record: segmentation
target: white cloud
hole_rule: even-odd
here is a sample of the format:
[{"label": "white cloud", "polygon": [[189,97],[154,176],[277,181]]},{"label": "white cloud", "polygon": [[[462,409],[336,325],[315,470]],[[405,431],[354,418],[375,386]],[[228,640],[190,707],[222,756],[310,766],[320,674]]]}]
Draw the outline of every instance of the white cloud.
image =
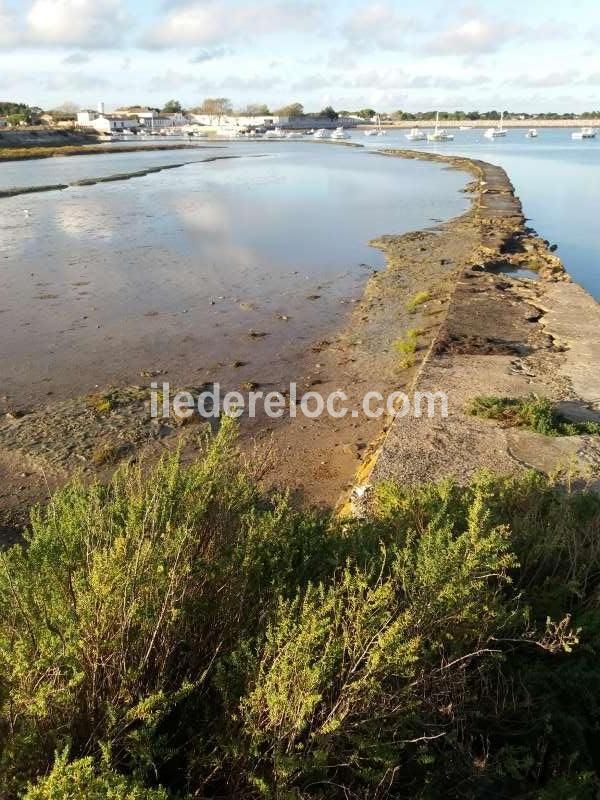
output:
[{"label": "white cloud", "polygon": [[290,92],[294,93],[311,92],[322,89],[329,89],[338,83],[340,76],[330,73],[326,75],[319,73],[305,75],[290,85]]},{"label": "white cloud", "polygon": [[569,86],[579,82],[580,76],[579,72],[575,70],[565,70],[561,72],[552,72],[539,75],[523,74],[508,79],[505,83],[512,86],[532,88],[551,88]]},{"label": "white cloud", "polygon": [[408,32],[414,32],[418,30],[419,26],[414,18],[399,14],[389,2],[370,2],[354,10],[341,27],[342,35],[353,44],[390,50],[396,50],[402,48],[403,36]]},{"label": "white cloud", "polygon": [[282,84],[282,79],[275,74],[255,75],[244,77],[236,75],[226,75],[216,80],[209,80],[189,72],[180,72],[168,69],[164,73],[153,76],[149,82],[148,87],[152,89],[168,92],[211,93],[237,91],[244,92],[267,91],[273,87]]},{"label": "white cloud", "polygon": [[76,65],[88,62],[90,60],[90,56],[88,54],[80,52],[75,52],[65,57],[62,61],[63,64],[69,64]]},{"label": "white cloud", "polygon": [[230,49],[224,46],[216,46],[202,49],[193,56],[190,60],[191,64],[203,63],[222,58],[231,53]]},{"label": "white cloud", "polygon": [[338,48],[333,48],[328,52],[327,63],[328,67],[340,69],[354,69],[357,65],[357,53],[356,48],[350,45]]},{"label": "white cloud", "polygon": [[142,44],[150,47],[209,46],[225,42],[235,38],[245,37],[253,41],[259,36],[279,33],[312,31],[317,27],[320,16],[319,5],[307,0],[296,2],[289,0],[274,0],[241,5],[217,0],[205,0],[201,2],[190,2],[174,8],[143,37]]},{"label": "white cloud", "polygon": [[52,92],[69,92],[69,93],[107,88],[111,85],[108,80],[100,75],[77,72],[56,72],[46,77],[45,84],[45,90]]},{"label": "white cloud", "polygon": [[466,53],[478,53],[489,52],[499,49],[510,39],[522,31],[517,25],[479,16],[468,18],[459,24],[437,34],[425,45],[425,50],[433,54],[451,54],[462,55]]},{"label": "white cloud", "polygon": [[104,48],[116,45],[120,39],[126,20],[121,0],[35,0],[26,16],[26,28],[23,36],[28,44]]}]

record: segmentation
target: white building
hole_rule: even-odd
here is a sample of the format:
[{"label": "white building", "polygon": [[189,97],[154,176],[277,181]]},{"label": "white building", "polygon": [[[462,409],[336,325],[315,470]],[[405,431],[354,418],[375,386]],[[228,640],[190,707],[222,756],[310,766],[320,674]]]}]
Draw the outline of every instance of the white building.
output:
[{"label": "white building", "polygon": [[290,118],[286,116],[271,115],[257,116],[233,115],[195,114],[190,114],[190,120],[194,123],[205,126],[225,128],[233,128],[264,127],[268,128],[287,124]]},{"label": "white building", "polygon": [[93,123],[93,127],[100,133],[116,133],[128,130],[133,131],[139,129],[139,124],[137,120],[110,114],[106,114],[97,118]]},{"label": "white building", "polygon": [[123,117],[134,118],[138,121],[141,129],[152,131],[179,127],[183,127],[189,123],[189,118],[180,112],[167,114],[158,112],[158,110],[145,107],[132,107],[125,109],[117,109],[116,114]]},{"label": "white building", "polygon": [[114,114],[102,114],[95,111],[86,110],[77,112],[77,126],[85,128],[92,129],[100,133],[116,133],[128,130],[136,130],[140,127],[137,119]]},{"label": "white building", "polygon": [[6,127],[8,123],[7,124],[7,119],[4,117],[0,117],[0,127]]},{"label": "white building", "polygon": [[83,127],[93,127],[93,121],[100,116],[99,112],[90,110],[82,110],[77,112],[77,125]]}]

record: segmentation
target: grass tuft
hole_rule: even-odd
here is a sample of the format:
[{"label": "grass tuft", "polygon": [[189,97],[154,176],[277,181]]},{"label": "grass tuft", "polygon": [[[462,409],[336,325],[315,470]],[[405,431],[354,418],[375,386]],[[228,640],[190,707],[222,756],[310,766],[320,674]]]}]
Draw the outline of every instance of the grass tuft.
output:
[{"label": "grass tuft", "polygon": [[504,427],[519,427],[548,436],[569,436],[585,434],[600,435],[600,424],[592,421],[572,422],[554,409],[550,400],[535,395],[531,395],[525,398],[514,398],[491,396],[477,396],[471,401],[468,410],[471,415],[486,419],[498,420]]},{"label": "grass tuft", "polygon": [[422,332],[420,329],[412,328],[407,329],[404,339],[397,339],[393,345],[394,349],[400,357],[400,368],[406,369],[415,365],[415,355],[417,347],[418,339]]},{"label": "grass tuft", "polygon": [[430,294],[429,291],[418,291],[407,303],[407,309],[409,313],[414,314],[418,308],[420,306],[427,302],[430,298]]}]

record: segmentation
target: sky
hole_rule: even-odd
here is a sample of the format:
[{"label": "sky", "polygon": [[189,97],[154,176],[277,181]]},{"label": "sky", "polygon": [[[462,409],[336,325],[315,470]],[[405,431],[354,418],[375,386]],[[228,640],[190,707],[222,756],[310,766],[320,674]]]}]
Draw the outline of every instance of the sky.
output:
[{"label": "sky", "polygon": [[600,3],[596,0],[481,0],[477,2],[378,0],[191,0],[0,0],[0,100],[20,101],[50,109],[67,102],[93,108],[102,100],[108,108],[137,104],[161,107],[168,99],[178,99],[186,107],[198,106],[206,96],[226,96],[240,109],[249,103],[265,103],[274,108],[296,100],[312,111],[329,104],[348,111],[370,106],[380,111],[445,109],[482,110],[493,108],[528,111],[582,111],[600,108]]}]

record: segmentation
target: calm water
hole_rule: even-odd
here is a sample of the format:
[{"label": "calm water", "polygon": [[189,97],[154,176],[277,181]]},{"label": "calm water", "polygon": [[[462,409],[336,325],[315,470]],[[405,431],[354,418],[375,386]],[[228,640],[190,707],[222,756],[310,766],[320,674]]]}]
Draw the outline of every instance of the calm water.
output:
[{"label": "calm water", "polygon": [[[139,382],[140,370],[168,370],[169,379],[190,382],[238,360],[250,364],[252,378],[265,381],[289,378],[300,353],[342,321],[373,268],[383,265],[381,253],[366,244],[377,235],[418,229],[459,213],[467,207],[463,174],[431,164],[381,158],[363,149],[293,143],[234,143],[221,152],[243,157],[188,166],[127,181],[0,199],[0,394],[24,395],[33,401],[49,393],[62,395],[119,380]],[[0,186],[49,183],[140,169],[147,165],[183,160],[180,152],[115,154],[0,165]],[[250,337],[251,329],[267,336]]]},{"label": "calm water", "polygon": [[524,212],[537,232],[558,246],[558,252],[573,278],[600,300],[600,237],[598,233],[598,217],[600,205],[600,132],[594,140],[576,141],[571,139],[571,129],[550,129],[538,128],[538,139],[526,139],[523,129],[511,130],[505,138],[488,141],[483,135],[484,130],[454,131],[455,139],[451,142],[436,144],[408,142],[404,132],[390,133],[385,137],[370,138],[356,132],[353,137],[369,148],[394,146],[433,150],[476,157],[501,166],[506,170],[523,204]]},{"label": "calm water", "polygon": [[[86,178],[95,178],[162,165],[175,164],[195,160],[200,160],[222,155],[225,148],[218,142],[211,146],[202,146],[169,151],[154,151],[130,153],[111,153],[107,144],[107,153],[100,157],[90,156],[74,156],[0,163],[0,190],[15,187],[52,185],[68,183]],[[119,142],[118,146],[125,146],[125,143]]]}]

